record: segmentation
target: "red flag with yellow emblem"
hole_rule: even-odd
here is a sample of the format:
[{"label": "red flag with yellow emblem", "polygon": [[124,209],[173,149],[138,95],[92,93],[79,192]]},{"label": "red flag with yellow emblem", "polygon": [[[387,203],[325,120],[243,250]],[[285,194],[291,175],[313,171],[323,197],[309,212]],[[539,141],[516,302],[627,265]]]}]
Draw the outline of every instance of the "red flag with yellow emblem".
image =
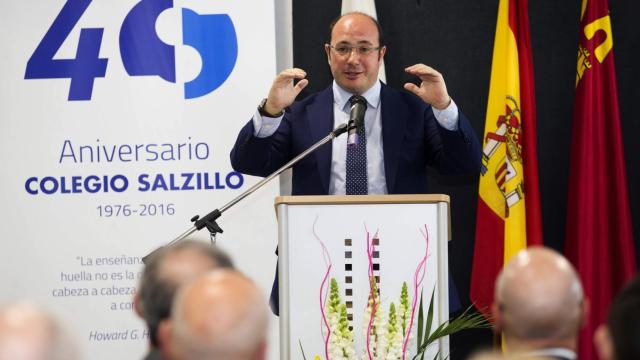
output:
[{"label": "red flag with yellow emblem", "polygon": [[579,359],[596,359],[592,339],[595,328],[604,321],[612,298],[635,273],[636,264],[622,142],[613,49],[614,44],[607,0],[582,0],[576,81],[576,94],[574,104],[566,231],[565,254],[575,266],[581,277],[585,293],[590,302],[590,313],[580,337]]},{"label": "red flag with yellow emblem", "polygon": [[500,0],[493,53],[490,87],[484,133],[483,162],[480,180],[476,227],[476,236],[471,285],[471,299],[479,310],[488,315],[493,298],[495,278],[506,262],[518,251],[532,244],[542,244],[542,237],[536,147],[536,127],[533,70],[529,32],[528,0]]}]

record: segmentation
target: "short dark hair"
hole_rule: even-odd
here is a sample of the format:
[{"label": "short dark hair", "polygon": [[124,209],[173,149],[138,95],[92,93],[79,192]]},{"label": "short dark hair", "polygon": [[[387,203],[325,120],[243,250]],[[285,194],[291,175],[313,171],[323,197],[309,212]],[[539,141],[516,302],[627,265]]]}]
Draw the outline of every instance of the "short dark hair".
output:
[{"label": "short dark hair", "polygon": [[345,16],[350,15],[357,14],[362,15],[370,19],[375,25],[377,29],[379,38],[378,40],[379,44],[378,45],[381,49],[385,44],[383,34],[381,27],[379,23],[376,19],[369,15],[365,13],[361,12],[350,12],[339,16],[332,21],[329,26],[326,43],[331,45],[332,31],[337,22]]},{"label": "short dark hair", "polygon": [[610,331],[614,347],[615,360],[634,360],[640,358],[640,342],[637,341],[640,339],[640,277],[636,276],[614,299],[610,307],[607,323]]},{"label": "short dark hair", "polygon": [[192,240],[184,240],[175,245],[163,248],[154,253],[148,259],[144,268],[138,290],[143,316],[149,330],[151,342],[154,346],[158,347],[158,336],[157,331],[161,320],[169,319],[174,296],[181,284],[173,282],[163,277],[161,273],[162,264],[169,255],[187,250],[195,252],[210,260],[212,264],[212,269],[221,268],[233,268],[233,264],[229,256],[224,252],[215,246],[207,244],[203,242]]}]

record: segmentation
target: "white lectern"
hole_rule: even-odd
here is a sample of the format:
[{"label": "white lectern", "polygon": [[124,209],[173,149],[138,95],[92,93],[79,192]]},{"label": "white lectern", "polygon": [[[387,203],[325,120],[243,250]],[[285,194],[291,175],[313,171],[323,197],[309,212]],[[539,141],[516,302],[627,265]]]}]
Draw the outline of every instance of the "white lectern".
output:
[{"label": "white lectern", "polygon": [[[432,292],[434,293],[434,316],[432,329],[448,319],[448,267],[447,242],[450,238],[449,217],[449,197],[445,195],[385,195],[381,196],[285,196],[276,198],[275,203],[278,219],[279,241],[280,350],[282,359],[303,359],[303,352],[307,359],[322,358],[340,358],[348,353],[360,359],[387,351],[398,351],[399,344],[409,360],[416,352],[416,345],[419,301],[422,293],[425,318]],[[447,358],[449,353],[448,338],[443,338],[428,350],[426,358],[432,358],[440,351],[441,358]],[[329,304],[331,279],[338,285],[338,291],[333,291],[334,306]],[[401,302],[403,282],[407,284],[409,304]],[[396,321],[389,321],[393,302]],[[371,299],[372,287],[380,293]],[[352,346],[350,350],[335,350],[342,346]],[[337,293],[340,298],[340,306],[335,306]],[[371,319],[372,308],[377,315]],[[348,345],[350,335],[354,345]]]}]

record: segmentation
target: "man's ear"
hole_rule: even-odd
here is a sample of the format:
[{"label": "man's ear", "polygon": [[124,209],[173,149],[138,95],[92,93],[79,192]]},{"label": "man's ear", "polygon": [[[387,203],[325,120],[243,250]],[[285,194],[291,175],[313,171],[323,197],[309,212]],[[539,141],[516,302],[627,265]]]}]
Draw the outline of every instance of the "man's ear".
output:
[{"label": "man's ear", "polygon": [[606,324],[603,324],[598,327],[594,333],[593,340],[599,360],[614,360],[615,355],[613,343],[609,329]]},{"label": "man's ear", "polygon": [[325,52],[327,56],[327,60],[330,65],[331,62],[331,58],[330,60],[331,54],[331,48],[329,44],[325,44],[324,46]]},{"label": "man's ear", "polygon": [[584,327],[586,324],[590,310],[590,304],[589,299],[585,297],[582,302],[581,317],[580,325],[580,329]]},{"label": "man's ear", "polygon": [[503,319],[499,304],[495,302],[493,302],[491,306],[492,319],[493,325],[493,329],[495,333],[501,333],[503,330]]},{"label": "man's ear", "polygon": [[379,61],[382,61],[384,57],[384,56],[386,53],[386,48],[387,50],[386,46],[383,46],[379,51]]},{"label": "man's ear", "polygon": [[170,320],[162,320],[158,327],[158,346],[164,358],[170,358],[171,350],[172,352],[171,345],[171,341],[173,329],[172,330],[172,325]]},{"label": "man's ear", "polygon": [[135,312],[139,317],[144,318],[143,305],[140,297],[139,292],[136,292],[133,297],[133,307]]},{"label": "man's ear", "polygon": [[263,341],[259,348],[255,358],[257,359],[255,360],[266,360],[267,358],[267,345],[266,341]]}]

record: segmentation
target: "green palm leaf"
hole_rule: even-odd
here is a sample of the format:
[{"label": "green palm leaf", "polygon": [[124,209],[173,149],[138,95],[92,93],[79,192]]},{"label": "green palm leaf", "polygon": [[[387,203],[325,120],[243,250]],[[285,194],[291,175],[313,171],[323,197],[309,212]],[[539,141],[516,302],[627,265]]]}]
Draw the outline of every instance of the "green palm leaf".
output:
[{"label": "green palm leaf", "polygon": [[[418,329],[417,352],[412,360],[423,359],[428,346],[443,337],[451,335],[460,331],[471,329],[490,328],[491,326],[489,320],[479,313],[474,310],[471,304],[463,313],[456,317],[448,320],[441,324],[432,332],[431,328],[433,320],[435,288],[432,293],[427,313],[426,325],[424,323],[422,301],[422,295],[420,301],[420,305],[418,317]],[[437,352],[436,357],[440,356],[440,351]]]}]

